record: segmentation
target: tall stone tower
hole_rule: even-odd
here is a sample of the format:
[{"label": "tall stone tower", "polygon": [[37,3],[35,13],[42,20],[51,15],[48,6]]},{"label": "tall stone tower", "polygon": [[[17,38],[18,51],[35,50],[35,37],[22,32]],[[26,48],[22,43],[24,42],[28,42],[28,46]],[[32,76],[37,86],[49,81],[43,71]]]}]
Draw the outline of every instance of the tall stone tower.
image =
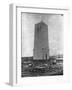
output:
[{"label": "tall stone tower", "polygon": [[36,60],[48,60],[49,58],[49,51],[48,38],[48,25],[47,25],[42,21],[40,22],[36,24],[35,25],[34,41],[34,45],[33,58]]}]

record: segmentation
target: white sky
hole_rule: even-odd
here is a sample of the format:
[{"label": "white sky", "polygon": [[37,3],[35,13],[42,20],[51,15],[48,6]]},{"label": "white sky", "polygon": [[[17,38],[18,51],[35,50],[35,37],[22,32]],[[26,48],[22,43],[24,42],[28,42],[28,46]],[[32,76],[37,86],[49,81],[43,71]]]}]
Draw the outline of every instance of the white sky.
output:
[{"label": "white sky", "polygon": [[63,39],[62,41],[63,37],[63,16],[59,15],[51,14],[36,14],[26,13],[22,13],[22,57],[27,56],[33,56],[34,41],[34,36],[35,24],[39,23],[41,20],[42,19],[48,26],[48,32],[49,46],[49,51],[50,55],[55,55],[64,53],[63,52]]}]

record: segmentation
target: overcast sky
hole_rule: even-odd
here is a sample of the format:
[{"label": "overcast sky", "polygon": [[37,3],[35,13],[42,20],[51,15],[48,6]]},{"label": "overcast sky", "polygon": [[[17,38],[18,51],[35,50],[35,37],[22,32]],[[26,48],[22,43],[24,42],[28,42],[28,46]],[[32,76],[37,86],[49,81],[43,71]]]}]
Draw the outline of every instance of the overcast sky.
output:
[{"label": "overcast sky", "polygon": [[55,55],[64,53],[63,52],[63,16],[54,14],[36,14],[26,13],[22,13],[22,57],[33,56],[34,41],[34,36],[35,24],[39,23],[42,19],[44,23],[45,22],[48,26],[48,32],[49,46],[49,51],[50,55]]}]

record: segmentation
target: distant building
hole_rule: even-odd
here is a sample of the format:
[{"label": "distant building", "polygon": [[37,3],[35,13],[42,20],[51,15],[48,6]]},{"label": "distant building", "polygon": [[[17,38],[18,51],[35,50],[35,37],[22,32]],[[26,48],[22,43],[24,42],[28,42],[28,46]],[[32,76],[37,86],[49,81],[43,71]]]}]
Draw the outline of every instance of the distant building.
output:
[{"label": "distant building", "polygon": [[33,55],[33,59],[38,60],[45,60],[49,59],[49,50],[48,37],[48,25],[46,24],[42,21],[39,23],[35,24],[35,31],[34,36],[35,34],[34,41],[34,48]]}]

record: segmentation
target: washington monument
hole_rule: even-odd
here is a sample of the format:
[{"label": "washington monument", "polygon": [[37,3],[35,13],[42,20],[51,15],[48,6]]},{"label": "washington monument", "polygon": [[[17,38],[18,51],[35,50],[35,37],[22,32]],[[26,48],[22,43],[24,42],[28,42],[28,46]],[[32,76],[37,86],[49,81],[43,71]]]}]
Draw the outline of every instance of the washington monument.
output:
[{"label": "washington monument", "polygon": [[34,37],[34,45],[33,58],[35,60],[48,60],[49,58],[49,50],[48,37],[48,25],[46,24],[41,20],[39,23],[35,24],[35,28]]}]

